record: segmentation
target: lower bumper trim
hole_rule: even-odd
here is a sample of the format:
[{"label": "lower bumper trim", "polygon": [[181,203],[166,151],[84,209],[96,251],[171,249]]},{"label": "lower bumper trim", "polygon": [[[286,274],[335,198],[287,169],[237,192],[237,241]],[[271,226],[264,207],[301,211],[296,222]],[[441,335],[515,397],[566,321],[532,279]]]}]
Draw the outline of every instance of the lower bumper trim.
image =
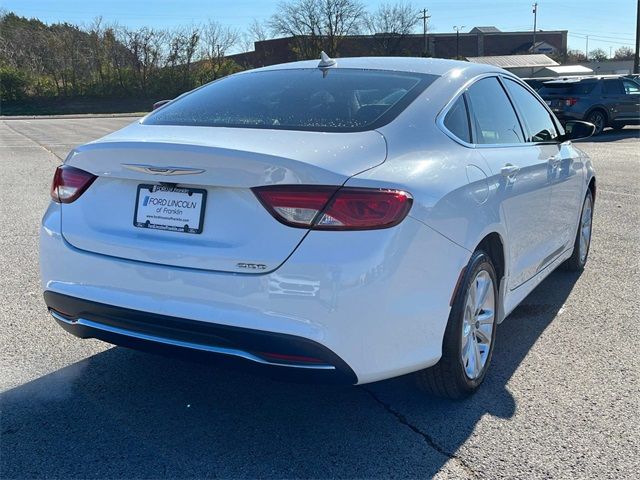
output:
[{"label": "lower bumper trim", "polygon": [[128,336],[142,340],[149,341],[179,347],[238,357],[258,363],[275,366],[279,366],[291,368],[297,368],[323,370],[336,370],[333,365],[317,364],[306,365],[300,364],[286,364],[269,361],[247,352],[239,350],[200,344],[164,338],[152,335],[129,331],[95,322],[83,318],[79,318],[74,320],[69,320],[54,310],[49,309],[50,314],[57,320],[65,323],[69,325],[79,325],[96,330],[99,330],[115,334]]},{"label": "lower bumper trim", "polygon": [[[260,369],[269,375],[290,380],[353,384],[357,383],[357,377],[351,368],[335,354],[323,346],[311,340],[290,335],[195,321],[112,306],[47,291],[44,296],[51,315],[68,332],[81,338],[95,338],[114,344],[147,351],[209,362],[214,361],[234,366]],[[310,358],[310,362],[298,362],[278,361],[278,355],[274,354],[272,358],[262,357],[258,352],[282,352],[281,358]]]}]

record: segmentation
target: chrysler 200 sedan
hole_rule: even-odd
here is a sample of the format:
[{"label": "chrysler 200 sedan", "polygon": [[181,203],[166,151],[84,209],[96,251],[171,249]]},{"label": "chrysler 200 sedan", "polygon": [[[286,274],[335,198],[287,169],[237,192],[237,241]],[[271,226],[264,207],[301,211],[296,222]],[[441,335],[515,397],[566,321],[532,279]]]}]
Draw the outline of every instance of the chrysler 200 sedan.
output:
[{"label": "chrysler 200 sedan", "polygon": [[354,384],[363,384],[414,372],[420,385],[437,395],[460,399],[477,389],[487,374],[495,343],[497,325],[550,273],[559,266],[581,271],[587,261],[596,184],[590,159],[570,142],[593,133],[593,125],[574,120],[564,130],[545,103],[517,77],[496,67],[453,61],[412,58],[342,58],[335,61],[323,55],[322,61],[303,61],[238,73],[184,94],[126,128],[73,150],[56,171],[41,231],[41,274],[44,298],[51,314],[64,329],[80,338],[97,338],[114,344],[234,365],[251,366],[269,375]]}]

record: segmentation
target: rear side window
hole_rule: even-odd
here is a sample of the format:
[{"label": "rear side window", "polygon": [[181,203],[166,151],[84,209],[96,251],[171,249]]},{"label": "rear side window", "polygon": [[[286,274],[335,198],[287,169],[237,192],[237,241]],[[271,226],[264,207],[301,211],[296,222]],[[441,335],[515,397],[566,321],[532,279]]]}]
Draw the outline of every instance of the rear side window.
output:
[{"label": "rear side window", "polygon": [[324,71],[314,69],[291,69],[251,72],[227,77],[201,88],[149,115],[142,123],[152,125],[175,125],[349,132],[375,129],[391,121],[438,77],[434,75],[377,70],[343,69],[336,68]]},{"label": "rear side window", "polygon": [[624,81],[623,79],[624,89],[626,94],[640,94],[640,85],[634,81],[625,79]]},{"label": "rear side window", "polygon": [[444,120],[444,124],[447,129],[459,139],[468,143],[471,143],[471,138],[469,120],[466,103],[462,95],[454,103],[446,115]]},{"label": "rear side window", "polygon": [[547,109],[525,88],[516,82],[509,79],[505,79],[505,83],[512,98],[519,110],[527,128],[526,142],[540,142],[553,141],[558,135],[555,125]]},{"label": "rear side window", "polygon": [[587,81],[571,82],[557,82],[559,83],[549,82],[545,83],[538,91],[541,96],[550,95],[588,95],[593,91],[597,84],[597,80],[585,80]]},{"label": "rear side window", "polygon": [[468,88],[468,97],[476,135],[475,142],[479,144],[508,144],[524,142],[524,136],[517,116],[506,94],[496,77],[483,78]]},{"label": "rear side window", "polygon": [[619,79],[603,79],[603,94],[615,94],[617,95],[625,93],[622,83]]}]

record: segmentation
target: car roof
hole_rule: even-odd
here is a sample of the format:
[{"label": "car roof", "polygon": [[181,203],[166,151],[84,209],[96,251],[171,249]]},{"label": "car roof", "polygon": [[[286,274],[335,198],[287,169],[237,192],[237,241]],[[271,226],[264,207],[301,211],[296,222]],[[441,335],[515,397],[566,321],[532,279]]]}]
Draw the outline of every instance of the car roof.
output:
[{"label": "car roof", "polygon": [[576,83],[586,81],[596,81],[604,79],[615,79],[624,78],[624,75],[616,74],[610,75],[596,75],[573,77],[566,77],[551,80],[547,80],[543,83],[546,85],[551,84],[565,84]]},{"label": "car roof", "polygon": [[[485,73],[496,73],[511,74],[505,70],[495,66],[484,64],[480,64],[463,61],[415,57],[341,57],[335,59],[337,63],[328,69],[337,68],[366,69],[396,71],[437,75],[442,76],[457,69],[467,77],[473,76]],[[247,73],[259,71],[318,68],[319,59],[299,61],[274,65],[247,71]]]}]

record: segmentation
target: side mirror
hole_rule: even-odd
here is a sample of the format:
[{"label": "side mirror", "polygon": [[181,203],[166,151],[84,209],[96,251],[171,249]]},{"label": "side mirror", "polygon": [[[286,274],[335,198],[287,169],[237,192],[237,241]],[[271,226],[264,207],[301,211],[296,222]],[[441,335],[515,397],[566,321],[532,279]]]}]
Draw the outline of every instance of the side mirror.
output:
[{"label": "side mirror", "polygon": [[159,108],[172,101],[173,100],[160,100],[162,101],[155,102],[152,107],[152,110],[155,110]]},{"label": "side mirror", "polygon": [[565,133],[562,137],[562,141],[582,139],[583,138],[587,138],[593,135],[595,131],[595,126],[591,123],[583,121],[574,120],[570,120],[564,125]]}]

